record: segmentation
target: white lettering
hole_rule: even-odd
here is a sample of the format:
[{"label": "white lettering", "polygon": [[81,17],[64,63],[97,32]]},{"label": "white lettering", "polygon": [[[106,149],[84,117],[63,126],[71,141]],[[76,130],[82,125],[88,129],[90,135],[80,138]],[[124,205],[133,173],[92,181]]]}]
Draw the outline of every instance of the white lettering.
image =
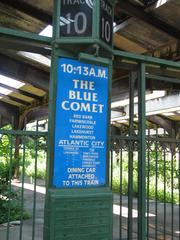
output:
[{"label": "white lettering", "polygon": [[63,101],[62,104],[62,108],[67,111],[68,110],[70,110],[70,108],[66,107],[66,104],[70,103],[67,101]]},{"label": "white lettering", "polygon": [[81,80],[73,79],[74,87],[76,90],[78,88],[87,90],[91,90],[91,91],[95,90],[94,86],[94,82],[92,82]]},{"label": "white lettering", "polygon": [[[104,105],[100,104],[93,104],[87,103],[71,102],[71,103],[68,101],[63,101],[61,105],[62,109],[66,111],[72,110],[72,111],[89,112],[99,113],[103,113],[103,111]],[[95,97],[96,99],[96,96]]]},{"label": "white lettering", "polygon": [[91,145],[94,147],[104,147],[104,142],[100,141],[92,141]]},{"label": "white lettering", "polygon": [[83,100],[87,101],[91,101],[95,102],[99,101],[97,99],[97,93],[85,92],[76,91],[70,90],[69,93],[69,99]]}]

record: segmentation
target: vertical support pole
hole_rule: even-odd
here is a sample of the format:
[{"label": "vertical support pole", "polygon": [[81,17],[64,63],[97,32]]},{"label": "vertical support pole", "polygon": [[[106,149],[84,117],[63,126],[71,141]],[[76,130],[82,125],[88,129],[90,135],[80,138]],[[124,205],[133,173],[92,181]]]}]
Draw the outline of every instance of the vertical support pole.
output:
[{"label": "vertical support pole", "polygon": [[[179,202],[179,207],[178,211],[179,211],[178,213],[179,217],[179,224],[178,225],[180,230],[180,227],[180,173],[178,177],[179,191],[179,195],[178,193],[179,197],[179,201],[178,204]],[[178,169],[180,172],[180,144],[178,144],[178,152],[177,156],[178,164]],[[178,129],[178,134],[180,138],[180,129]]]},{"label": "vertical support pole", "polygon": [[47,170],[48,168],[47,175],[47,180],[46,185],[47,189],[51,187],[52,183],[52,176],[53,162],[49,160],[52,159],[53,159],[53,154],[54,154],[53,150],[54,142],[54,133],[55,115],[55,106],[56,90],[55,92],[56,86],[56,77],[57,65],[56,63],[55,50],[53,45],[52,54],[51,70],[50,77],[50,85],[49,104],[49,110],[50,108],[49,116],[49,123],[48,130],[49,128],[48,135],[48,155]]},{"label": "vertical support pole", "polygon": [[[25,175],[25,171],[26,155],[26,140],[27,142],[26,136],[23,136],[22,139],[22,178],[21,182],[22,180],[21,196],[21,214],[19,234],[19,240],[22,240],[23,234],[23,223],[24,219],[23,219],[24,203],[24,185]],[[25,131],[26,129],[26,124],[25,126]]]},{"label": "vertical support pole", "polygon": [[47,170],[48,168],[47,175],[47,181],[46,185],[47,189],[51,187],[52,183],[52,177],[53,165],[52,161],[49,160],[54,158],[53,157],[53,153],[54,154],[53,150],[54,142],[54,135],[55,115],[55,111],[56,107],[55,106],[57,79],[57,62],[56,51],[57,51],[55,42],[57,38],[58,40],[59,34],[59,22],[60,14],[58,10],[56,9],[60,9],[60,0],[54,0],[53,22],[53,36],[52,51],[51,62],[50,81],[50,85],[49,90],[50,88],[49,101],[49,110],[50,108],[49,117],[49,123],[48,130],[49,128],[48,135],[48,157]]},{"label": "vertical support pole", "polygon": [[[107,151],[106,155],[107,159],[110,159],[111,144],[111,140],[110,135],[111,137],[111,131],[110,133],[111,129],[110,125],[111,119],[111,110],[110,112],[111,106],[111,94],[112,78],[112,61],[109,61],[109,74],[108,91],[108,117],[107,122],[108,120],[107,135]],[[107,161],[106,172],[106,185],[109,186],[110,186],[111,183],[112,185],[112,179],[110,184],[110,174],[109,169],[110,171],[110,165],[109,161]],[[111,179],[113,174],[114,173],[111,173]],[[111,163],[113,163],[113,158],[112,161]],[[112,153],[113,155],[113,152]]]},{"label": "vertical support pole", "polygon": [[61,3],[60,5],[61,1],[59,0],[54,0],[53,13],[53,40],[55,40],[59,38],[60,34],[59,22],[60,16],[60,9]]},{"label": "vertical support pole", "polygon": [[123,222],[122,219],[122,205],[123,201],[122,197],[123,193],[122,195],[123,189],[123,168],[122,170],[123,166],[123,148],[121,144],[120,147],[121,145],[120,150],[120,166],[119,164],[120,168],[120,188],[119,190],[120,194],[120,198],[119,202],[120,208],[119,225],[119,239],[123,238],[122,237],[123,232],[122,227]]},{"label": "vertical support pole", "polygon": [[55,42],[57,38],[58,40],[59,34],[59,22],[60,14],[59,10],[60,6],[60,0],[54,0],[53,15],[53,40],[52,44],[51,65],[50,76],[49,97],[49,107],[50,111],[49,112],[48,133],[48,143],[47,160],[47,164],[46,185],[46,194],[45,205],[44,222],[43,239],[45,240],[49,240],[52,236],[50,229],[50,212],[49,210],[50,202],[48,197],[49,191],[52,185],[53,165],[52,161],[54,153],[53,149],[54,143],[54,134],[55,114],[55,110],[56,88],[57,74],[56,76],[57,70],[57,63]]},{"label": "vertical support pole", "polygon": [[146,138],[145,136],[146,132],[146,127],[145,120],[146,122],[145,115],[145,93],[146,87],[145,80],[145,65],[144,63],[140,63],[138,71],[138,109],[139,123],[138,127],[139,139],[139,144],[138,165],[138,240],[144,240],[146,237],[146,223],[145,219],[146,201]]},{"label": "vertical support pole", "polygon": [[[164,206],[164,214],[163,218],[164,216],[163,227],[164,229],[163,234],[165,240],[166,237],[166,231],[167,217],[166,219],[167,215],[167,211],[166,200],[166,187],[167,177],[166,166],[167,168],[166,163],[167,163],[166,154],[167,156],[166,151],[166,145],[164,145],[163,148],[163,155],[164,167],[163,165],[164,171],[163,177],[164,179],[164,200],[163,198]],[[164,128],[164,135],[163,137],[167,136],[166,135],[166,132]]]},{"label": "vertical support pole", "polygon": [[176,151],[172,146],[171,153],[171,239],[173,240],[174,238],[174,167],[175,151]]},{"label": "vertical support pole", "polygon": [[93,12],[93,25],[94,27],[92,29],[92,36],[95,38],[97,38],[97,36],[99,33],[99,19],[100,21],[99,17],[100,19],[99,13],[98,11],[100,7],[99,8],[100,4],[100,1],[94,1],[93,5],[94,4],[95,4],[95,8]]},{"label": "vertical support pole", "polygon": [[147,181],[146,185],[147,191],[146,197],[147,195],[147,205],[146,203],[147,208],[146,213],[147,211],[147,240],[149,240],[150,236],[149,235],[150,231],[149,224],[150,220],[149,215],[150,205],[149,207],[150,200],[149,202],[150,188],[150,148],[151,144],[150,137],[150,128],[148,128],[148,135],[147,150],[147,162],[146,160],[147,164]]},{"label": "vertical support pole", "polygon": [[[33,213],[32,220],[33,218],[32,233],[32,240],[36,239],[35,238],[35,232],[36,228],[35,230],[36,218],[36,204],[37,194],[36,190],[37,182],[37,175],[38,153],[38,144],[39,140],[37,136],[34,141],[35,149],[34,164],[34,175],[35,173],[34,180],[34,187],[33,202]],[[38,120],[36,123],[36,132],[38,132]]]},{"label": "vertical support pole", "polygon": [[[63,31],[60,27],[60,16],[63,17],[63,11],[68,10],[72,15],[75,7],[77,12],[74,19],[78,17],[79,6],[76,1],[68,6],[61,0],[54,0],[53,27],[52,56],[49,106],[50,112],[49,117],[48,150],[48,161],[47,190],[45,206],[44,240],[65,239],[97,239],[104,238],[112,240],[112,212],[113,201],[112,194],[109,188],[109,169],[108,165],[109,153],[108,139],[110,126],[107,127],[110,117],[110,92],[112,69],[111,54],[108,58],[100,57],[98,51],[96,56],[80,53],[77,49],[76,53],[71,54],[71,50],[76,47],[79,41],[80,33],[74,23],[75,37],[73,37],[73,31],[68,35],[63,37]],[[80,103],[75,101],[76,108],[73,107],[72,97],[70,93],[72,88],[75,96],[74,101],[79,100],[77,96],[77,90],[87,91],[95,97],[92,100],[92,105],[82,105],[87,107],[79,108]],[[82,11],[92,12],[93,7],[99,6],[95,13],[96,26],[92,27],[98,30],[99,26],[100,2],[96,1],[91,7],[91,3],[81,3]],[[93,127],[93,131],[78,135],[79,127],[74,132],[73,121],[83,125],[88,124]],[[60,39],[60,34],[62,34],[61,38],[67,38],[74,46],[61,46]],[[67,66],[71,66],[72,71],[67,70]],[[94,105],[96,101],[103,104]],[[94,119],[94,121],[87,121],[84,119]],[[87,104],[87,99],[81,99]],[[99,132],[101,126],[104,132]],[[70,104],[68,108],[64,104]],[[86,161],[91,157],[93,160]],[[94,108],[100,106],[99,110]],[[94,44],[98,42],[94,40]],[[101,161],[97,160],[101,157]],[[86,209],[86,214],[83,213]],[[85,68],[87,72],[84,72]],[[72,215],[74,220],[72,221]]]},{"label": "vertical support pole", "polygon": [[156,134],[155,149],[155,216],[156,214],[155,221],[155,239],[159,238],[158,237],[158,140],[157,142],[158,134],[158,130],[156,127]]},{"label": "vertical support pole", "polygon": [[134,89],[135,81],[137,76],[136,72],[131,72],[129,81],[130,87],[130,103],[129,101],[130,109],[129,130],[129,135],[130,139],[129,144],[128,161],[128,239],[131,240],[132,238],[133,225],[132,218],[133,200],[133,144],[134,146],[132,138],[133,134],[134,126]]}]

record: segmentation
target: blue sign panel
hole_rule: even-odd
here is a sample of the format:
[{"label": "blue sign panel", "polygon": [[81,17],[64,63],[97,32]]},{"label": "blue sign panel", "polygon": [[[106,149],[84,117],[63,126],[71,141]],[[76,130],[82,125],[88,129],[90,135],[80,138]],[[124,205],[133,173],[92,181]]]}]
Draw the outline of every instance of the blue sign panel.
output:
[{"label": "blue sign panel", "polygon": [[106,162],[107,140],[107,117],[108,95],[108,68],[98,66],[89,64],[85,64],[75,60],[63,58],[60,58],[58,64],[58,79],[57,88],[56,111],[55,136],[54,159],[54,167],[53,186],[61,188],[78,188],[100,186],[106,185]]}]

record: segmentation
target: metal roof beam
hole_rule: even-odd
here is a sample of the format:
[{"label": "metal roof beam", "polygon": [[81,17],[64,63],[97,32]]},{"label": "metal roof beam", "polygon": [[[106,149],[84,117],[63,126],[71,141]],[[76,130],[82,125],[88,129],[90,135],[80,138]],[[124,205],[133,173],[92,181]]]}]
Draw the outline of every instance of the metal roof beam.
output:
[{"label": "metal roof beam", "polygon": [[5,84],[0,83],[0,87],[2,87],[11,91],[17,93],[21,94],[34,99],[40,100],[43,98],[32,93],[30,93],[21,89],[17,89],[13,87],[9,86]]},{"label": "metal roof beam", "polygon": [[29,15],[43,22],[48,24],[52,24],[52,16],[45,12],[40,9],[37,8],[21,0],[0,0],[0,2],[11,7],[16,9]]},{"label": "metal roof beam", "polygon": [[170,134],[168,135],[173,135],[173,136],[175,135],[174,122],[171,120],[164,117],[157,115],[153,115],[155,116],[149,116],[147,117],[147,121],[148,121],[157,125],[158,125],[164,129]]},{"label": "metal roof beam", "polygon": [[49,112],[48,107],[48,105],[43,105],[45,106],[38,107],[33,109],[28,112],[27,117],[27,122],[30,122],[36,120],[44,119],[48,118],[48,110]]},{"label": "metal roof beam", "polygon": [[132,62],[130,63],[133,64],[133,65],[139,63],[137,62],[142,62],[146,64],[151,64],[151,66],[152,68],[152,65],[159,66],[161,66],[165,68],[169,68],[180,69],[180,62],[174,62],[169,60],[161,59],[149,56],[133,53],[121,51],[119,50],[114,50],[113,53],[115,57],[119,57],[122,61]]},{"label": "metal roof beam", "polygon": [[50,54],[51,50],[46,48],[51,48],[51,44],[52,38],[38,35],[37,33],[32,33],[24,31],[17,30],[11,29],[4,27],[0,27],[0,42],[2,47],[3,45],[3,48],[13,49],[25,51],[28,48],[29,51],[42,54]]},{"label": "metal roof beam", "polygon": [[46,72],[38,69],[34,67],[16,60],[14,60],[4,55],[0,55],[0,74],[4,75],[11,78],[18,80],[25,83],[28,83],[35,87],[43,90],[47,92],[49,91],[49,74]]},{"label": "metal roof beam", "polygon": [[[178,94],[175,94],[167,96],[160,98],[155,99],[146,101],[146,114],[148,115],[155,115],[165,111],[169,112],[171,111],[175,111],[171,109],[180,108],[179,104],[180,100],[180,93],[176,93]],[[138,114],[138,104],[135,104],[134,111],[135,114]],[[123,109],[125,109],[125,112],[129,114],[129,106],[127,106]],[[151,113],[152,111],[152,114]]]},{"label": "metal roof beam", "polygon": [[162,76],[160,77],[174,78],[178,78],[176,79],[180,78],[180,68],[178,69],[174,69],[176,71],[173,71],[173,69],[165,68],[161,67],[162,68],[155,68],[151,66],[148,66],[147,64],[146,70],[147,70],[146,72],[150,74]]},{"label": "metal roof beam", "polygon": [[156,18],[154,14],[149,12],[144,12],[142,8],[134,5],[128,1],[120,0],[118,0],[118,2],[116,5],[116,11],[115,13],[117,17],[121,12],[127,13],[126,14],[139,19],[159,29],[173,37],[177,39],[180,39],[180,31],[174,27],[162,21],[158,18]]},{"label": "metal roof beam", "polygon": [[[162,114],[166,112],[176,111],[180,111],[179,109],[180,109],[179,103],[180,101],[180,93],[178,92],[177,94],[169,95],[164,97],[148,100],[146,102],[146,116],[150,116],[155,115]],[[126,114],[128,120],[129,118],[129,114],[130,112],[129,105],[125,105],[127,106],[124,106],[124,111]],[[138,103],[135,103],[134,108],[134,115],[138,115]],[[117,113],[116,111],[116,116],[112,120],[116,121],[117,119],[115,118],[120,118],[122,117],[122,113]],[[112,107],[112,111],[114,110]],[[120,119],[119,119],[117,120],[122,120]]]},{"label": "metal roof beam", "polygon": [[0,99],[1,102],[3,98],[4,99],[5,99],[13,101],[19,103],[23,105],[27,105],[25,106],[31,105],[31,103],[18,98],[13,96],[7,95],[0,93],[0,97],[2,97],[2,99]]}]

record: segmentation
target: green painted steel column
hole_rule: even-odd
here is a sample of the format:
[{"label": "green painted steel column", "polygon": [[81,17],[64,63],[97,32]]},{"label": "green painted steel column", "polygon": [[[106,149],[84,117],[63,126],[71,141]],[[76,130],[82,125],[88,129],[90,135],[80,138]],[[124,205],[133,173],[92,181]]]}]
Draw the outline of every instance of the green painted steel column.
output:
[{"label": "green painted steel column", "polygon": [[[53,25],[52,57],[49,108],[49,118],[47,180],[47,188],[45,206],[44,240],[86,240],[112,240],[112,230],[113,196],[109,186],[109,136],[111,84],[112,72],[112,18],[113,14],[111,1],[107,0],[99,1],[68,1],[54,0]],[[70,121],[74,121],[78,122],[79,117],[82,121],[84,116],[88,116],[96,120],[88,126],[94,126],[94,137],[96,141],[81,141],[82,144],[87,144],[88,148],[84,145],[79,147],[72,144],[80,144],[80,143],[74,140],[62,140],[61,136],[66,136],[68,131],[72,133]],[[94,162],[94,167],[86,167],[80,163],[84,161],[83,154],[88,155]],[[90,100],[82,101],[82,97],[92,96],[91,98],[94,115],[91,116],[89,105]],[[104,138],[104,142],[98,142],[102,145],[95,148],[93,144],[97,142],[101,131]],[[88,181],[84,180],[75,181],[70,179],[75,176],[88,178]],[[82,106],[81,110],[87,112],[83,115],[76,111],[76,106]],[[101,119],[100,113],[103,113],[103,109],[107,109],[106,114],[106,119]],[[74,112],[73,117],[68,117],[70,107]],[[105,102],[98,104],[99,99],[103,99],[107,95]],[[87,174],[90,168],[95,173]],[[107,126],[100,128],[104,125],[103,121],[107,122]],[[89,55],[89,50],[94,53]],[[68,144],[68,148],[64,145],[59,144]],[[96,81],[99,77],[102,81]],[[97,110],[97,105],[99,108],[99,114]],[[108,50],[104,53],[103,49]],[[107,89],[103,88],[107,85]],[[72,171],[72,175],[68,173]],[[79,171],[83,171],[82,175]],[[68,86],[71,86],[68,91]],[[62,122],[64,127],[61,127]]]},{"label": "green painted steel column", "polygon": [[128,153],[128,193],[128,240],[131,240],[133,236],[133,218],[132,214],[133,206],[133,161],[134,157],[133,156],[133,152],[134,140],[131,139],[134,136],[134,100],[135,82],[137,78],[137,73],[132,71],[129,77],[130,93],[130,99],[129,103],[130,107],[129,129],[129,136],[131,140],[130,140],[129,144]]},{"label": "green painted steel column", "polygon": [[144,62],[139,64],[138,73],[138,113],[139,119],[138,117],[139,122],[138,127],[139,147],[138,158],[138,239],[141,240],[145,240],[146,238],[146,221],[145,217],[146,205],[146,132],[145,103],[145,94],[146,86],[145,81],[146,83],[145,72],[145,66]]}]

